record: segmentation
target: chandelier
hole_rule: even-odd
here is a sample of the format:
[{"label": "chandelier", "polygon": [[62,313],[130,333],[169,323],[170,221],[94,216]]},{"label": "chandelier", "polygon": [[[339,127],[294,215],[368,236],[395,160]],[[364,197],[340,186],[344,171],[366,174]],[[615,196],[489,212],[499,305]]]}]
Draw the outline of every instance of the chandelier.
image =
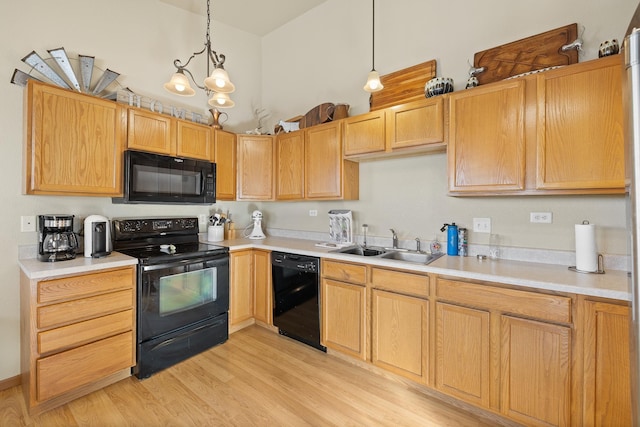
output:
[{"label": "chandelier", "polygon": [[[190,86],[188,75],[195,86],[205,91],[208,96],[212,95],[208,102],[211,107],[218,108],[230,108],[235,105],[228,95],[234,91],[235,87],[229,78],[228,74],[224,68],[225,54],[219,54],[212,49],[210,37],[210,0],[207,0],[207,24],[205,46],[200,52],[194,52],[184,64],[178,59],[174,60],[174,65],[177,70],[168,82],[164,84],[164,88],[171,93],[183,96],[194,96],[195,90]],[[203,85],[199,85],[193,75],[187,68],[190,62],[197,56],[205,53],[207,59],[206,73],[207,77],[204,80]]]}]

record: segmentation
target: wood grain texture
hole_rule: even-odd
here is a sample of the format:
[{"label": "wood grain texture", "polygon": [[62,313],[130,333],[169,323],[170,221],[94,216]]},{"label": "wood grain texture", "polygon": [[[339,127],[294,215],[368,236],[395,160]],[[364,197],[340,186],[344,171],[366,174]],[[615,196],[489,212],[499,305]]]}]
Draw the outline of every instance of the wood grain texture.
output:
[{"label": "wood grain texture", "polygon": [[274,196],[274,137],[263,135],[237,135],[237,200],[272,200]]},{"label": "wood grain texture", "polygon": [[524,73],[549,67],[573,64],[578,62],[578,53],[575,49],[565,52],[560,51],[562,46],[574,42],[578,35],[576,23],[552,30],[503,45],[479,52],[474,55],[474,67],[484,67],[485,71],[477,75],[479,84],[486,84]]},{"label": "wood grain texture", "polygon": [[303,199],[305,195],[305,132],[301,130],[293,132],[277,134],[275,142],[276,146],[276,162],[275,166],[276,180],[276,200],[286,200]]},{"label": "wood grain texture", "polygon": [[19,386],[0,392],[0,425],[9,426],[146,426],[388,426],[431,426],[484,427],[510,424],[479,412],[473,414],[428,396],[419,388],[390,375],[382,376],[254,325],[232,335],[227,342],[158,373],[143,381],[130,377],[65,405],[36,416],[27,415]]},{"label": "wood grain texture", "polygon": [[216,200],[232,201],[236,199],[236,134],[216,129],[214,132],[214,161],[216,164]]},{"label": "wood grain texture", "polygon": [[425,86],[427,82],[436,76],[436,60],[430,60],[423,63],[412,66],[380,77],[381,82],[384,86],[383,90],[371,94],[370,101],[370,111],[378,110],[392,106],[407,103],[425,98]]},{"label": "wood grain texture", "polygon": [[128,120],[127,147],[130,149],[136,149],[168,155],[175,154],[175,126],[172,117],[132,107],[128,108]]},{"label": "wood grain texture", "polygon": [[214,156],[213,151],[213,132],[212,128],[206,125],[191,122],[183,120],[176,120],[176,155],[181,156],[205,160],[209,161],[213,161]]},{"label": "wood grain texture", "polygon": [[373,267],[371,270],[371,283],[374,288],[388,290],[399,293],[423,297],[429,296],[429,276],[405,272],[403,272]]},{"label": "wood grain texture", "polygon": [[368,153],[381,152],[385,151],[385,110],[380,110],[347,118],[343,120],[344,155],[349,156]]}]

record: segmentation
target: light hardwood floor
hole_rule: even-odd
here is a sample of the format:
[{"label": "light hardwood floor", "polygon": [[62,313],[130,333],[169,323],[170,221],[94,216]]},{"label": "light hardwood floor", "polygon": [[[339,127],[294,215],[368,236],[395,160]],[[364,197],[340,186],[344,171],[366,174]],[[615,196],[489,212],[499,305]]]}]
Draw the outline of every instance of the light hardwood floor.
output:
[{"label": "light hardwood floor", "polygon": [[0,392],[0,426],[318,426],[489,426],[495,423],[467,413],[432,398],[398,380],[373,373],[334,356],[328,355],[258,326],[252,326],[236,333],[225,343],[142,381],[132,377],[58,408],[33,417],[27,415],[20,386]]}]

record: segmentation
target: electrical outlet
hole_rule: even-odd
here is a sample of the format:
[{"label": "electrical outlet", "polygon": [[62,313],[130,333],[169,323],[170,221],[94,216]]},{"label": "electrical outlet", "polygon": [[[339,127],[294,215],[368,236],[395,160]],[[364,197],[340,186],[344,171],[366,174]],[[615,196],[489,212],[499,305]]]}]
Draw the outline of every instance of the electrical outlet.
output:
[{"label": "electrical outlet", "polygon": [[316,217],[318,215],[318,211],[316,210],[309,210],[309,216],[314,217]]},{"label": "electrical outlet", "polygon": [[473,230],[474,232],[485,233],[491,233],[491,218],[473,218]]},{"label": "electrical outlet", "polygon": [[531,212],[530,215],[530,222],[533,223],[545,223],[549,224],[552,223],[552,213],[550,212]]},{"label": "electrical outlet", "polygon": [[36,230],[36,220],[35,216],[21,216],[21,232],[35,232]]}]

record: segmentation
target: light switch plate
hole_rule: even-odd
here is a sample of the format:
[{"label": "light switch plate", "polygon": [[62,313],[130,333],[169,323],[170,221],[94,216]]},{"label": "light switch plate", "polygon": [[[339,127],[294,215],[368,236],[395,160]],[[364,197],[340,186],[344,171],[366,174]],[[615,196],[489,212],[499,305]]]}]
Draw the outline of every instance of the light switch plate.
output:
[{"label": "light switch plate", "polygon": [[473,218],[473,230],[474,232],[483,233],[491,233],[491,218]]},{"label": "light switch plate", "polygon": [[36,217],[34,216],[21,216],[21,232],[35,232],[36,230]]}]

